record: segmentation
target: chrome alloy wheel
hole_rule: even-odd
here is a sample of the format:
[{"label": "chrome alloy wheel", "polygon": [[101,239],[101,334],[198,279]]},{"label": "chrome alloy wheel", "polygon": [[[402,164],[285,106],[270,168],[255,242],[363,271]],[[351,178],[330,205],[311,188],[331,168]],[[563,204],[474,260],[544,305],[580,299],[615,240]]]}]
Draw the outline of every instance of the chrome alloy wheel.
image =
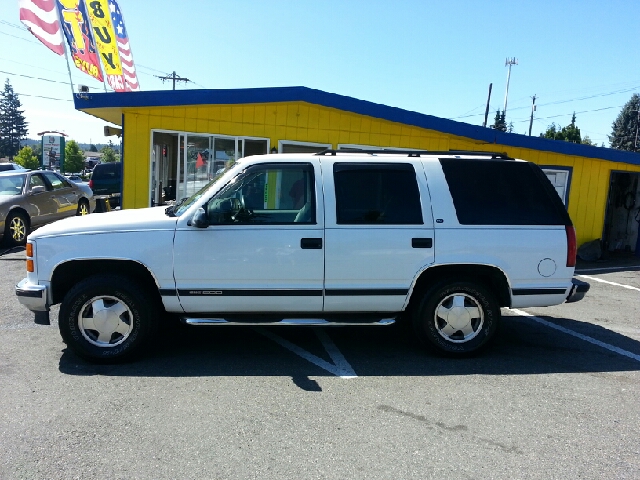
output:
[{"label": "chrome alloy wheel", "polygon": [[90,343],[98,347],[114,347],[121,344],[128,338],[132,331],[133,327],[133,316],[131,311],[128,306],[119,299],[111,296],[98,296],[92,298],[83,305],[78,314],[78,326],[84,338]]},{"label": "chrome alloy wheel", "polygon": [[476,337],[482,330],[484,322],[484,312],[479,302],[472,296],[462,293],[456,293],[447,296],[441,300],[436,309],[434,317],[435,327],[438,333],[446,340],[453,343],[464,343],[469,341]]},{"label": "chrome alloy wheel", "polygon": [[20,243],[23,242],[26,236],[26,232],[27,228],[24,219],[20,216],[14,216],[10,222],[9,228],[12,240],[16,243]]}]

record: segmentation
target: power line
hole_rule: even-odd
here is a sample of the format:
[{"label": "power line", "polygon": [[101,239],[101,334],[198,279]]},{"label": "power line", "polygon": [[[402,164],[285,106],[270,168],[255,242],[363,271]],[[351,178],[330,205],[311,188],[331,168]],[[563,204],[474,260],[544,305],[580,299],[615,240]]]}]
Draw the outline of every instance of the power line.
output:
[{"label": "power line", "polygon": [[28,97],[38,98],[51,100],[62,101],[66,101],[70,102],[74,100],[68,99],[64,99],[49,97],[45,96],[33,95],[15,92],[16,95]]},{"label": "power line", "polygon": [[0,24],[6,25],[23,31],[27,31],[27,30],[25,26],[21,24],[17,24],[4,20],[0,20]]},{"label": "power line", "polygon": [[0,31],[0,34],[6,35],[11,37],[25,41],[31,43],[38,45],[41,43],[29,39],[14,35],[4,32]]},{"label": "power line", "polygon": [[[11,75],[18,76],[26,78],[54,83],[69,85],[71,83],[67,82],[54,80],[38,77],[31,76],[27,75],[4,71],[0,70],[0,73]],[[100,90],[100,88],[96,87],[88,87],[88,88]]]}]

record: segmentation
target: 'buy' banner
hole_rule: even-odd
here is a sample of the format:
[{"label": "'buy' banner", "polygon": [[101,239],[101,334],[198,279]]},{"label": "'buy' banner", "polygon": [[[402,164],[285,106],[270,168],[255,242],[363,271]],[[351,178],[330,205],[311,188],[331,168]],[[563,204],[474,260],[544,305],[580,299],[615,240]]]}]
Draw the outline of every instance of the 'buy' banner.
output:
[{"label": "'buy' banner", "polygon": [[87,4],[90,19],[96,44],[98,49],[106,77],[109,84],[115,91],[125,91],[125,83],[122,77],[122,69],[115,31],[110,12],[110,5],[108,0],[90,0]]}]

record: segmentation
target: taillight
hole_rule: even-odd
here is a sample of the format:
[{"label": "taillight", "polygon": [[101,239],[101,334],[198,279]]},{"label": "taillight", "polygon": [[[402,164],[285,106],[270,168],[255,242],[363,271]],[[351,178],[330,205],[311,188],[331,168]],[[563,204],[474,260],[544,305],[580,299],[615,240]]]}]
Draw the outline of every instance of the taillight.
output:
[{"label": "taillight", "polygon": [[93,179],[90,179],[89,184],[89,188],[93,189]]},{"label": "taillight", "polygon": [[566,267],[575,267],[576,263],[577,249],[576,236],[576,232],[573,226],[565,226],[567,241],[567,260]]}]

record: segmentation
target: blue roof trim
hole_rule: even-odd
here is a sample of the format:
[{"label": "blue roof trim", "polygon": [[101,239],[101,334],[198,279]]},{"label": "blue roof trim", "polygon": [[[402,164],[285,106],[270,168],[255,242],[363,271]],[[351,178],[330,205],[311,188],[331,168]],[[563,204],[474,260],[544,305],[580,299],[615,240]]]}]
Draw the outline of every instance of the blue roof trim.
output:
[{"label": "blue roof trim", "polygon": [[287,102],[300,101],[428,129],[481,141],[491,144],[497,144],[605,160],[636,165],[640,165],[640,154],[607,148],[597,147],[497,131],[492,129],[428,115],[345,96],[299,86],[293,87],[251,88],[247,89],[151,91],[115,93],[101,93],[74,95],[75,108],[79,110],[103,108],[181,106],[211,104],[233,105],[237,104]]}]

